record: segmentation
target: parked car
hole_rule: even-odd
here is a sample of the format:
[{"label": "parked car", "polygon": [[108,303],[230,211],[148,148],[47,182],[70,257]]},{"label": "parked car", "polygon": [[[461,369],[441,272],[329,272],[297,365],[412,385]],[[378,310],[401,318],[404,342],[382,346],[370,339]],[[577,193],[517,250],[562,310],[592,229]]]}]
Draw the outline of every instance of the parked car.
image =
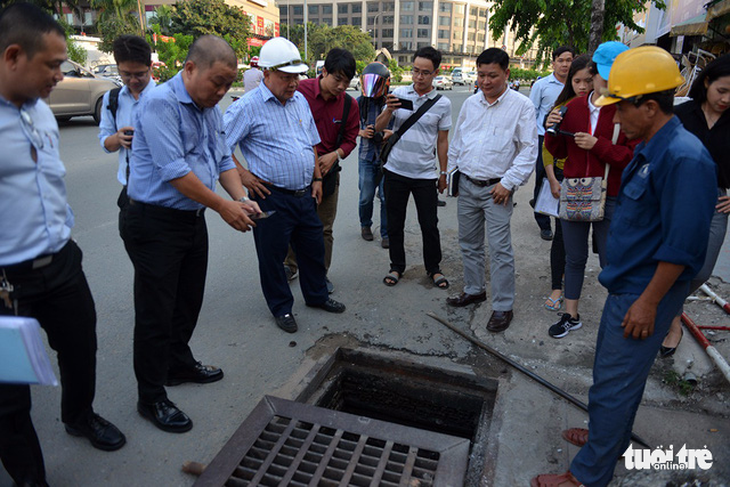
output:
[{"label": "parked car", "polygon": [[471,71],[463,74],[464,83],[470,85],[476,81],[477,76],[476,71]]},{"label": "parked car", "polygon": [[452,82],[455,84],[465,85],[466,84],[463,76],[462,69],[457,67],[452,70],[451,75]]},{"label": "parked car", "polygon": [[60,65],[65,78],[55,86],[49,97],[45,100],[59,121],[65,121],[75,116],[93,116],[97,124],[101,120],[103,94],[112,89],[121,86],[121,84],[96,75],[74,62],[67,60]]},{"label": "parked car", "polygon": [[353,89],[357,91],[359,91],[361,86],[360,77],[356,74],[351,80],[348,89]]},{"label": "parked car", "polygon": [[453,90],[453,83],[451,79],[446,76],[436,76],[433,81],[433,86],[438,90]]},{"label": "parked car", "polygon": [[99,65],[94,68],[93,73],[101,77],[110,79],[119,83],[122,83],[121,77],[119,73],[118,68],[116,64],[107,64],[103,65]]}]

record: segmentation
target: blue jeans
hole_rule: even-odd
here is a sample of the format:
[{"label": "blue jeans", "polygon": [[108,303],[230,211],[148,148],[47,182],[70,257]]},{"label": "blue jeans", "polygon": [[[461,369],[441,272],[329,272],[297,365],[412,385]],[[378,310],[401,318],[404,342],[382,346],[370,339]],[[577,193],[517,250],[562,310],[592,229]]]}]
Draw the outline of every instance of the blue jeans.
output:
[{"label": "blue jeans", "polygon": [[[385,194],[383,188],[383,178],[380,174],[379,161],[375,160],[371,161],[359,158],[359,180],[358,187],[360,192],[359,203],[359,215],[361,227],[371,227],[373,223],[372,218],[374,207],[374,199],[377,188],[380,201],[380,226],[381,238],[387,238],[387,218],[385,200]],[[380,176],[380,182],[377,187],[375,183]]]},{"label": "blue jeans", "polygon": [[688,289],[688,282],[674,284],[658,305],[653,335],[644,340],[623,337],[622,322],[629,308],[640,295],[634,294],[609,294],[605,304],[598,334],[593,371],[593,384],[589,392],[589,440],[572,461],[570,470],[577,479],[588,487],[605,486],[610,482],[617,462],[628,446],[635,417],[651,367],[672,320],[682,305]]}]

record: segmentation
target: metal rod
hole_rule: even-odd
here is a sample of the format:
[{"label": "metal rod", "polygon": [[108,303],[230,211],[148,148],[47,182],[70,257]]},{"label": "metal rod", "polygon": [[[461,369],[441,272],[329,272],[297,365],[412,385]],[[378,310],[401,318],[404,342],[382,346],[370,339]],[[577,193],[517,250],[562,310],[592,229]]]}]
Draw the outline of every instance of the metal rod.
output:
[{"label": "metal rod", "polygon": [[717,304],[727,313],[730,314],[730,305],[728,302],[721,298],[708,287],[707,284],[703,284],[699,289],[708,296]]},{"label": "metal rod", "polygon": [[[581,409],[588,412],[588,405],[551,383],[509,358],[477,339],[465,333],[450,323],[429,311],[427,315],[444,325],[476,346],[493,355],[537,382]],[[643,447],[652,449],[647,443],[637,435],[632,432],[631,439]]]},{"label": "metal rod", "polygon": [[698,325],[696,326],[700,329],[717,330],[721,330],[730,331],[730,326],[718,326],[702,325]]},{"label": "metal rod", "polygon": [[719,353],[714,346],[712,346],[703,333],[697,326],[693,320],[685,313],[682,313],[681,318],[684,323],[695,338],[705,350],[708,355],[710,356],[727,380],[730,382],[730,366],[726,360]]}]

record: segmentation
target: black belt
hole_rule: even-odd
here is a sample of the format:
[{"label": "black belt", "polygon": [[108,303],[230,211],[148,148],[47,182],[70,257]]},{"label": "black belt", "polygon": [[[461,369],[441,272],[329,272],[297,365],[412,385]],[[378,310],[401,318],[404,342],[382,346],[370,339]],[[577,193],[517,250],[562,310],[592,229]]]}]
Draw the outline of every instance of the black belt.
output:
[{"label": "black belt", "polygon": [[3,266],[0,266],[0,277],[2,277],[2,273],[4,272],[10,275],[20,272],[26,272],[43,268],[51,264],[53,260],[58,258],[70,250],[71,239],[57,252],[52,254],[47,254],[15,264]]},{"label": "black belt", "polygon": [[297,190],[292,190],[275,186],[270,184],[266,184],[266,188],[267,187],[275,191],[290,195],[297,197],[301,197],[311,193],[311,185],[309,185],[304,188]]},{"label": "black belt", "polygon": [[478,180],[470,177],[465,174],[464,175],[468,181],[469,180],[472,184],[473,184],[480,187],[485,187],[493,185],[501,181],[502,178],[494,178],[486,180]]},{"label": "black belt", "polygon": [[142,202],[129,198],[129,204],[133,206],[139,206],[145,208],[145,211],[153,212],[161,215],[184,216],[189,216],[202,217],[206,208],[202,207],[196,210],[183,210],[155,205]]}]

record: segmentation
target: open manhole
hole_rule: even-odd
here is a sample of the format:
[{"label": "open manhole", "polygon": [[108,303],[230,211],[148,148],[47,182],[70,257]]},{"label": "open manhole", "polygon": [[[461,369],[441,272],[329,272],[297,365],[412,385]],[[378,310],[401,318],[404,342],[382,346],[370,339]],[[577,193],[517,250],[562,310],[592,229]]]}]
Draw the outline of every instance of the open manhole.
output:
[{"label": "open manhole", "polygon": [[357,350],[339,349],[324,365],[310,374],[308,383],[295,402],[268,396],[261,401],[196,482],[195,486],[406,486],[411,487],[479,485],[490,468],[485,468],[485,450],[497,387],[495,380]]}]

